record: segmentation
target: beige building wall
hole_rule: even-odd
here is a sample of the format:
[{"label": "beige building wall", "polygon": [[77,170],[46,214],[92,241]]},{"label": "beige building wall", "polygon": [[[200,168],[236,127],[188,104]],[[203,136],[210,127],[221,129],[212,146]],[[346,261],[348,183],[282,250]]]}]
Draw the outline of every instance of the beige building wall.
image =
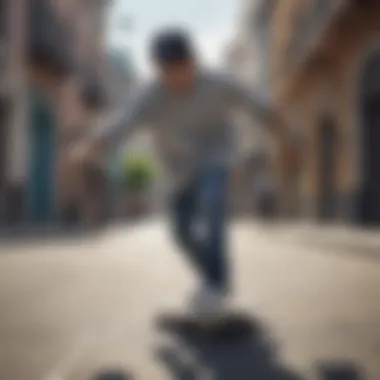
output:
[{"label": "beige building wall", "polygon": [[[299,159],[301,166],[299,182],[301,196],[311,215],[315,215],[318,205],[320,182],[318,166],[322,150],[319,144],[318,136],[323,116],[328,115],[333,119],[338,135],[335,187],[337,193],[342,199],[346,194],[355,193],[361,186],[361,167],[363,155],[359,136],[362,127],[359,97],[362,71],[363,66],[372,52],[380,47],[380,8],[377,4],[370,8],[350,6],[342,9],[332,9],[327,22],[323,21],[324,30],[320,32],[314,45],[303,53],[303,60],[296,62],[288,56],[294,35],[301,33],[294,21],[303,9],[300,1],[293,0],[286,2],[280,2],[275,12],[273,27],[272,55],[272,86],[277,106],[288,123],[288,127],[297,129],[303,143],[302,154]],[[342,214],[345,210],[338,210],[338,214]],[[284,183],[284,189],[288,186]]]}]

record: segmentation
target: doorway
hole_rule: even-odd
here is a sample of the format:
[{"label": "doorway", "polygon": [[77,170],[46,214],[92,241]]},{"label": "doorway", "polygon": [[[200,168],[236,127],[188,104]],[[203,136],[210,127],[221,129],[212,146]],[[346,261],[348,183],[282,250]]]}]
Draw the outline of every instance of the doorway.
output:
[{"label": "doorway", "polygon": [[318,182],[319,186],[318,191],[318,219],[322,222],[326,222],[334,220],[336,216],[337,197],[336,190],[336,177],[337,159],[338,135],[336,126],[332,117],[327,116],[323,118],[318,131],[318,139],[317,143],[319,148],[318,173]]},{"label": "doorway", "polygon": [[8,148],[7,150],[8,142],[8,130],[10,111],[10,105],[8,100],[4,99],[0,99],[0,218],[2,223],[5,222],[6,204],[6,174],[7,156]]},{"label": "doorway", "polygon": [[29,189],[29,215],[32,222],[39,223],[47,223],[52,221],[54,208],[54,190],[55,146],[55,137],[56,127],[52,107],[44,98],[42,94],[35,92],[32,95],[30,113],[30,129],[29,138],[30,144]]},{"label": "doorway", "polygon": [[379,146],[380,142],[380,94],[369,96],[364,103],[363,108],[362,143],[363,160],[362,169],[362,186],[359,207],[360,224],[371,225],[376,225],[380,224],[380,150]]},{"label": "doorway", "polygon": [[380,141],[380,53],[373,55],[366,65],[363,72],[360,111],[361,114],[360,147],[362,159],[361,165],[362,181],[357,207],[357,217],[359,224],[366,225],[380,225],[380,151],[379,147]]}]

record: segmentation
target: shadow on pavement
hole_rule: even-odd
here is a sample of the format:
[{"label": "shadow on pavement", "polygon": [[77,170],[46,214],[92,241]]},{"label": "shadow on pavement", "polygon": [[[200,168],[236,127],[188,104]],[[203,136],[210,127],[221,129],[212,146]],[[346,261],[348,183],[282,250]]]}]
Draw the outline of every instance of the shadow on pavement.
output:
[{"label": "shadow on pavement", "polygon": [[361,370],[351,363],[349,362],[330,362],[328,363],[323,363],[317,366],[317,372],[321,380],[366,380]]},{"label": "shadow on pavement", "polygon": [[61,244],[70,243],[79,243],[90,238],[96,237],[116,226],[119,227],[125,227],[129,229],[132,227],[140,227],[144,220],[139,220],[117,219],[91,226],[62,226],[62,225],[42,227],[36,226],[30,226],[15,228],[11,228],[7,230],[0,230],[0,249],[14,246],[37,245],[48,243],[56,243]]},{"label": "shadow on pavement", "polygon": [[72,228],[59,227],[55,228],[25,228],[15,229],[11,231],[2,231],[0,234],[0,248],[5,248],[20,245],[38,245],[46,243],[63,243],[78,242],[85,239],[97,236],[103,232],[106,226],[96,227],[86,228],[82,227]]},{"label": "shadow on pavement", "polygon": [[173,335],[173,340],[164,346],[159,347],[156,353],[158,361],[163,364],[173,380],[195,380],[204,378],[208,372],[212,374],[211,378],[217,380],[250,380],[254,379],[267,380],[303,380],[302,378],[281,364],[276,355],[276,346],[266,333],[255,322],[250,333],[238,339],[229,340],[213,340],[197,335],[186,332],[178,332]]},{"label": "shadow on pavement", "polygon": [[372,261],[377,264],[380,264],[380,245],[372,246],[365,244],[356,243],[336,242],[330,242],[326,241],[308,238],[304,238],[300,242],[304,247],[311,246],[317,249],[325,250],[329,254],[333,253],[337,255],[348,256],[361,260],[368,260]]},{"label": "shadow on pavement", "polygon": [[[168,342],[157,349],[155,355],[158,362],[163,365],[171,380],[196,380],[206,378],[214,380],[251,380],[255,379],[266,380],[305,380],[309,379],[294,372],[278,359],[276,345],[267,332],[255,322],[252,329],[251,333],[234,340],[212,340],[186,331],[176,332]],[[320,363],[316,369],[318,380],[366,380],[357,368],[352,363]]]}]

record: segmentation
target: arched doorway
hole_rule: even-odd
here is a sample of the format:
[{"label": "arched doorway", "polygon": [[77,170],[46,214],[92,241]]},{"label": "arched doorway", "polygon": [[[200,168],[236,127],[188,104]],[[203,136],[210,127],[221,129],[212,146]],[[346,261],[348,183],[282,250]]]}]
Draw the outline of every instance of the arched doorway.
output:
[{"label": "arched doorway", "polygon": [[6,176],[7,154],[7,147],[9,142],[8,137],[8,131],[10,115],[10,110],[11,106],[8,99],[1,98],[0,101],[0,211],[0,218],[1,222],[5,222],[6,210]]},{"label": "arched doorway", "polygon": [[336,218],[337,199],[336,188],[336,177],[338,138],[337,129],[334,120],[331,116],[326,116],[322,118],[318,131],[317,142],[319,148],[318,173],[318,181],[319,185],[318,192],[318,219],[321,221],[330,221]]},{"label": "arched doorway", "polygon": [[43,93],[35,90],[30,94],[29,133],[30,150],[29,169],[29,216],[32,222],[39,223],[46,223],[51,222],[54,214],[54,188],[55,148],[55,140],[56,128],[52,105],[48,102]]},{"label": "arched doorway", "polygon": [[364,67],[363,74],[361,79],[360,106],[361,121],[360,128],[361,172],[361,188],[359,193],[358,206],[358,222],[363,225],[376,225],[380,224],[380,52],[376,52],[368,61]]}]

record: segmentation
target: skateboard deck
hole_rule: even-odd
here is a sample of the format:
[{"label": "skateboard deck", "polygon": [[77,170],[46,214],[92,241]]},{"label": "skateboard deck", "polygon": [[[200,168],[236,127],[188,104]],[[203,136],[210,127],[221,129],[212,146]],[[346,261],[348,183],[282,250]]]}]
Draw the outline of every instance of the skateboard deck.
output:
[{"label": "skateboard deck", "polygon": [[131,374],[129,374],[119,371],[104,371],[100,373],[91,378],[91,380],[132,380],[134,379]]},{"label": "skateboard deck", "polygon": [[248,313],[241,311],[234,311],[221,316],[218,320],[211,323],[206,320],[202,321],[194,316],[185,314],[174,314],[164,313],[159,315],[156,319],[156,326],[162,331],[169,333],[175,333],[194,334],[217,338],[235,338],[244,337],[251,333],[253,326],[253,318]]}]

